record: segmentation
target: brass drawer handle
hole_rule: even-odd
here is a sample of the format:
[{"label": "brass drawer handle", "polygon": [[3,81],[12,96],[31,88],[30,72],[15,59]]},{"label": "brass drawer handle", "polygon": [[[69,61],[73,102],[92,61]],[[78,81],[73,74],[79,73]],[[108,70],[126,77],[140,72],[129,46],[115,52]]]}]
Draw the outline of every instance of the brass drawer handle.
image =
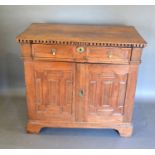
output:
[{"label": "brass drawer handle", "polygon": [[108,58],[112,58],[113,57],[112,52],[113,51],[108,51]]},{"label": "brass drawer handle", "polygon": [[56,49],[51,49],[51,51],[52,55],[56,55]]},{"label": "brass drawer handle", "polygon": [[82,90],[79,91],[79,96],[82,97],[84,96],[84,91]]},{"label": "brass drawer handle", "polygon": [[83,47],[77,47],[76,51],[79,53],[83,53],[85,50],[85,48]]}]

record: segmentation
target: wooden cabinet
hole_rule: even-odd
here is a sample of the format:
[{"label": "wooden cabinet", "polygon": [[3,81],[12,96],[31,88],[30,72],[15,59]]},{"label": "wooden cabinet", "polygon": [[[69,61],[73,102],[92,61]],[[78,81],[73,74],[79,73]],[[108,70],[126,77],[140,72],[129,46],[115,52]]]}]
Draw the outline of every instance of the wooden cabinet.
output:
[{"label": "wooden cabinet", "polygon": [[105,26],[83,25],[51,24],[32,24],[29,28],[18,36],[17,37],[17,41],[21,44],[22,56],[24,63],[27,102],[29,119],[27,126],[27,131],[31,133],[37,133],[44,127],[56,127],[79,128],[110,128],[118,130],[121,136],[130,136],[132,133],[132,115],[138,68],[140,62],[142,50],[142,48],[147,44],[134,28],[130,26]]}]

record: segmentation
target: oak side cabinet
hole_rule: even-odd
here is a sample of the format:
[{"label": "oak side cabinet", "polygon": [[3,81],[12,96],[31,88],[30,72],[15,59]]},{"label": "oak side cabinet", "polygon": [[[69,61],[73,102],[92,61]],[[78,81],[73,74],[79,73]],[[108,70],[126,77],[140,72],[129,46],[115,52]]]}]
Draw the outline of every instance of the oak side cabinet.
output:
[{"label": "oak side cabinet", "polygon": [[109,128],[117,130],[121,136],[130,137],[133,129],[132,124],[132,116],[136,86],[138,67],[141,61],[142,49],[145,47],[146,43],[133,26],[115,26],[93,25],[58,24],[34,23],[22,33],[16,37],[17,42],[19,42],[21,46],[22,57],[24,62],[24,66],[28,114],[27,132],[32,133],[39,133],[42,127],[71,128]]}]

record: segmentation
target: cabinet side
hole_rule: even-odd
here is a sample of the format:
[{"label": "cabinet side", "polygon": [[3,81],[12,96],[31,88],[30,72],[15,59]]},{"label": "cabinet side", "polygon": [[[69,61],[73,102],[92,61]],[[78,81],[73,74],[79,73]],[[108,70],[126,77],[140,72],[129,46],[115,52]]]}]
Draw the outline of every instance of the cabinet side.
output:
[{"label": "cabinet side", "polygon": [[130,61],[129,71],[128,76],[128,80],[126,94],[125,104],[124,115],[124,122],[129,123],[132,121],[132,117],[133,111],[134,103],[136,88],[137,81],[138,75],[138,69],[139,65],[141,62],[142,48],[133,48],[132,51],[132,53]]}]

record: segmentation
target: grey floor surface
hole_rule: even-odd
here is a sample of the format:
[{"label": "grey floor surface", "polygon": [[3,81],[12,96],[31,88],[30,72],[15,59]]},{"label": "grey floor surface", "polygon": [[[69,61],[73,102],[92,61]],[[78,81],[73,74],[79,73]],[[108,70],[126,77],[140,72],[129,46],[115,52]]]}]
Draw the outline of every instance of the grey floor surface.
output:
[{"label": "grey floor surface", "polygon": [[25,97],[6,96],[6,97],[2,96],[4,97],[0,97],[0,148],[59,148],[57,149],[66,148],[108,148],[112,149],[121,148],[155,148],[155,104],[153,101],[145,100],[140,101],[136,100],[134,112],[134,135],[130,138],[121,138],[114,130],[108,129],[60,129],[52,128],[54,129],[44,128],[39,135],[32,134],[27,134],[25,131],[25,125],[27,120],[26,109]]}]

